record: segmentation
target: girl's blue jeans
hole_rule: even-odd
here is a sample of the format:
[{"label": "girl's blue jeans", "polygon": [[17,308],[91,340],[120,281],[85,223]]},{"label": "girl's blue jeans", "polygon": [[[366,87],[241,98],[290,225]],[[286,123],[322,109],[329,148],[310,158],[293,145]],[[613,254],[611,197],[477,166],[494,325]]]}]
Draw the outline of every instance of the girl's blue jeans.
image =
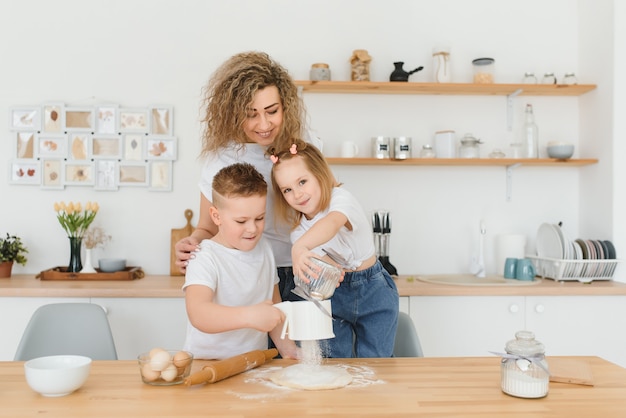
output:
[{"label": "girl's blue jeans", "polygon": [[335,358],[364,357],[392,357],[396,335],[399,307],[399,295],[394,281],[378,260],[375,265],[366,270],[354,272],[346,272],[343,281],[335,291],[331,299],[332,312],[333,316],[333,330],[335,338],[327,340],[328,350],[327,356]]}]

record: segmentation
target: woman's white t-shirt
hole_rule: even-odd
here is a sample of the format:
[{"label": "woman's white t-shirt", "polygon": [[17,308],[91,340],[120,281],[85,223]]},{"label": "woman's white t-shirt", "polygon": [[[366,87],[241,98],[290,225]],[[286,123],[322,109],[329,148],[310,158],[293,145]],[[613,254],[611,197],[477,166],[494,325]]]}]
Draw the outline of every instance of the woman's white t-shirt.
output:
[{"label": "woman's white t-shirt", "polygon": [[360,204],[350,192],[340,187],[335,187],[332,192],[331,201],[327,209],[318,213],[315,217],[309,220],[303,217],[300,223],[291,234],[291,241],[295,242],[317,222],[331,212],[339,212],[345,215],[352,226],[352,231],[344,225],[332,239],[311,250],[321,256],[327,255],[345,269],[350,270],[355,270],[365,261],[375,254],[375,250],[372,230],[367,217]]},{"label": "woman's white t-shirt", "polygon": [[[251,251],[243,251],[228,248],[211,240],[202,240],[199,251],[187,267],[183,289],[191,285],[200,285],[210,287],[214,292],[214,303],[225,306],[250,306],[266,300],[272,300],[274,288],[279,281],[274,258],[269,244],[263,236],[258,244]],[[248,328],[213,334],[205,333],[195,328],[188,320],[186,339],[184,349],[193,353],[195,358],[204,359],[222,359],[250,351],[268,349],[268,333]]]}]

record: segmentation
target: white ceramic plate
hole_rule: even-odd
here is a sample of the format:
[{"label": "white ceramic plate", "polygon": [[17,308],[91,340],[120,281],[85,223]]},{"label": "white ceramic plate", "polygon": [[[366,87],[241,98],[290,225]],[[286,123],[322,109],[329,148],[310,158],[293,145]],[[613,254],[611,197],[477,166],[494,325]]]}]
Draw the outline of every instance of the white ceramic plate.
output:
[{"label": "white ceramic plate", "polygon": [[537,254],[539,257],[559,259],[563,259],[565,254],[564,248],[564,244],[561,237],[560,228],[554,224],[544,223],[538,228],[536,243]]}]

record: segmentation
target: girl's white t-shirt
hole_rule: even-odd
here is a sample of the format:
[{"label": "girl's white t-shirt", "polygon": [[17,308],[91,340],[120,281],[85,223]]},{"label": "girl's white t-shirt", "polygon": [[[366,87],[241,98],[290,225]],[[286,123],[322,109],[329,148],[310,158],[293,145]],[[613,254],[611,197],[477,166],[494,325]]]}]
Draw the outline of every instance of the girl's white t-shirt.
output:
[{"label": "girl's white t-shirt", "polygon": [[[243,251],[228,248],[211,240],[203,240],[194,259],[190,260],[186,273],[183,289],[191,285],[200,285],[210,287],[214,292],[214,303],[226,306],[250,306],[266,300],[272,300],[274,288],[279,280],[273,255],[269,244],[263,236],[258,244],[251,251]],[[188,320],[186,339],[184,349],[193,353],[195,358],[204,359],[222,359],[250,351],[268,349],[268,333],[247,328],[212,334],[205,333],[195,328]]]},{"label": "girl's white t-shirt", "polygon": [[375,254],[374,242],[372,228],[360,204],[350,192],[340,187],[334,187],[332,193],[330,205],[326,210],[320,212],[309,221],[304,216],[299,224],[291,234],[291,241],[295,242],[317,222],[331,212],[339,212],[345,215],[352,226],[352,231],[344,225],[332,239],[311,250],[320,256],[327,255],[345,269],[350,270],[355,270],[365,261]]}]

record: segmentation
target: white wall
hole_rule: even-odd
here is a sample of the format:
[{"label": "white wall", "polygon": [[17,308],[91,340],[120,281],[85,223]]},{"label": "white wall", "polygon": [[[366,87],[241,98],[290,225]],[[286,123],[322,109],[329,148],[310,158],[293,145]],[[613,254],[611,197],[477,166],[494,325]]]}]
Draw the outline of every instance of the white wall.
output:
[{"label": "white wall", "polygon": [[[596,67],[581,65],[590,49],[582,47],[578,32],[587,20],[575,1],[423,0],[268,1],[148,0],[57,0],[8,0],[0,3],[0,55],[4,64],[0,81],[0,111],[6,114],[10,106],[37,104],[51,100],[74,104],[115,102],[127,107],[159,103],[173,104],[179,157],[174,166],[174,190],[170,193],[156,193],[141,189],[122,189],[116,192],[97,192],[87,188],[69,187],[59,192],[31,186],[16,186],[0,180],[0,232],[22,235],[30,250],[28,265],[14,269],[16,273],[33,273],[68,262],[68,244],[51,208],[55,201],[97,200],[102,208],[96,222],[113,235],[113,241],[97,255],[123,256],[152,275],[169,272],[169,229],[184,226],[183,209],[198,210],[199,142],[198,110],[201,88],[213,70],[230,55],[245,50],[265,50],[286,66],[296,79],[306,79],[312,62],[329,62],[334,80],[349,80],[349,58],[354,49],[366,48],[373,57],[371,72],[373,82],[387,80],[395,61],[405,61],[407,70],[423,65],[425,70],[410,77],[412,81],[431,81],[431,50],[442,43],[451,46],[453,82],[471,81],[471,59],[488,55],[496,59],[497,82],[518,82],[527,70],[539,75],[552,70],[560,79],[565,72],[575,71],[581,83],[598,83],[598,93],[591,93],[597,112],[610,111],[612,103],[599,90],[607,88]],[[334,167],[338,178],[358,196],[367,211],[383,207],[392,211],[391,259],[401,273],[465,272],[478,242],[478,222],[483,217],[487,225],[486,252],[489,272],[496,272],[492,254],[495,234],[514,231],[527,234],[531,251],[539,224],[562,221],[573,238],[582,231],[590,237],[611,238],[611,226],[581,217],[581,195],[586,174],[610,172],[610,159],[593,168],[516,168],[513,174],[513,201],[505,202],[505,169],[500,167]],[[357,140],[366,156],[371,135],[412,135],[416,149],[431,141],[435,130],[454,129],[461,135],[470,131],[484,140],[483,155],[512,143],[515,134],[507,131],[505,97],[317,95],[306,94],[310,124],[322,138],[326,155],[337,155],[340,140]],[[519,130],[524,103],[534,104],[542,145],[555,138],[584,143],[611,140],[594,136],[579,120],[579,109],[587,110],[578,98],[558,97],[542,98],[533,97],[516,99],[514,132]],[[7,173],[6,164],[13,151],[10,141],[0,141],[0,172]],[[580,146],[575,156],[602,158],[610,154],[610,145],[600,153],[593,147]],[[598,192],[599,200],[610,205],[611,183],[601,183]],[[7,117],[0,119],[0,129],[8,139]],[[610,0],[593,4],[613,4]]]}]

